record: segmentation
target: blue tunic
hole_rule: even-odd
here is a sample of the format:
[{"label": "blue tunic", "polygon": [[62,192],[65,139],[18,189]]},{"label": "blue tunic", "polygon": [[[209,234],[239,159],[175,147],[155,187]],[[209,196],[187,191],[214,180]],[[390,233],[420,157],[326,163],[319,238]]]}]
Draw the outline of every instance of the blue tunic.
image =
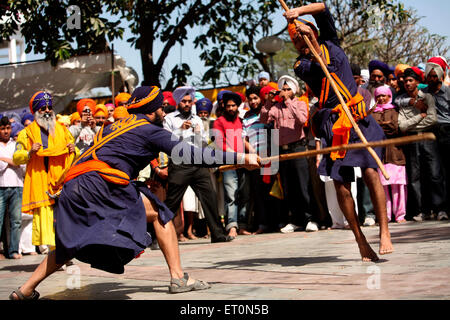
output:
[{"label": "blue tunic", "polygon": [[[340,46],[335,26],[334,20],[327,6],[324,11],[314,16],[314,18],[320,31],[318,42],[326,48],[326,55],[329,55],[329,63],[327,66],[328,71],[335,74],[345,86],[352,97],[356,95],[358,91],[357,85],[354,79],[348,59],[344,52]],[[332,161],[329,155],[325,155],[319,167],[318,171],[320,175],[329,176],[334,180],[342,182],[350,182],[354,181],[353,167],[370,168],[377,168],[377,164],[366,149],[347,151],[345,158]],[[331,113],[331,110],[340,104],[339,99],[330,85],[328,91],[312,120],[314,127],[318,128],[316,133],[321,139],[323,149],[332,146],[333,133],[332,130],[333,125],[338,118],[337,114]],[[316,97],[321,98],[324,94],[322,86],[325,75],[319,63],[301,56],[297,59],[294,69],[297,76],[306,82]],[[386,138],[382,129],[371,115],[365,118],[356,122],[367,141],[378,141]],[[361,141],[353,128],[351,130],[349,143],[357,143]],[[381,159],[382,157],[383,148],[375,148],[375,151]]]},{"label": "blue tunic", "polygon": [[[156,196],[152,194],[145,184],[134,181],[126,186],[114,184],[106,181],[96,172],[92,171],[81,175],[67,182],[63,188],[54,210],[56,239],[56,260],[59,265],[73,258],[90,264],[95,268],[114,273],[123,273],[125,265],[151,244],[151,238],[147,231],[146,215],[140,192],[155,202],[158,208],[159,217],[164,224],[171,220],[174,215]],[[107,142],[95,151],[97,158],[114,168],[125,172],[132,180],[136,179],[139,173],[152,160],[158,156],[160,151],[170,155],[173,149],[180,144],[178,140],[173,138],[172,134],[164,129],[150,123],[146,115],[137,115],[136,121],[144,119],[148,120],[144,125],[132,129]],[[117,123],[104,128],[103,137],[120,128]],[[231,159],[236,163],[236,154],[222,153],[223,159]],[[189,160],[194,161],[194,147],[188,145],[185,150],[190,150]],[[79,163],[93,159],[91,155],[81,159]],[[87,154],[87,150],[81,157]]]}]

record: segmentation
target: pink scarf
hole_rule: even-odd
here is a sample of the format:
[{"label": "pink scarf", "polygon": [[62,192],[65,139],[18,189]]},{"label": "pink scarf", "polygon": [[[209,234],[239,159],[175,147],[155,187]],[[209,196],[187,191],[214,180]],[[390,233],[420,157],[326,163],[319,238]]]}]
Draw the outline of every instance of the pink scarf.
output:
[{"label": "pink scarf", "polygon": [[395,107],[392,103],[392,93],[390,87],[386,86],[382,86],[375,89],[374,94],[375,100],[377,96],[381,95],[385,95],[390,97],[388,103],[384,104],[377,104],[374,110],[374,112],[382,112],[390,109],[394,109]]}]

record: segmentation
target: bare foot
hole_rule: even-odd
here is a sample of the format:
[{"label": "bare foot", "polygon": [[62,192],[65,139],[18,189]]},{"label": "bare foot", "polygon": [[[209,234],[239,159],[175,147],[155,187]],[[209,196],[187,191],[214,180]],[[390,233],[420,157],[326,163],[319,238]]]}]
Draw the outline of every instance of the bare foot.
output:
[{"label": "bare foot", "polygon": [[368,243],[360,245],[358,244],[362,259],[363,262],[375,262],[379,260],[378,256],[377,255],[372,249]]},{"label": "bare foot", "polygon": [[394,250],[390,237],[390,235],[386,236],[383,236],[383,234],[380,238],[380,245],[379,254],[382,255],[389,254],[394,252]]},{"label": "bare foot", "polygon": [[264,230],[263,229],[259,229],[252,234],[254,235],[260,234],[264,233]]},{"label": "bare foot", "polygon": [[7,258],[2,254],[0,254],[0,260],[4,260]]},{"label": "bare foot", "polygon": [[189,240],[182,234],[181,233],[178,237],[178,241],[181,242],[185,242]]},{"label": "bare foot", "polygon": [[12,255],[12,259],[22,259],[22,255],[17,253],[15,253]]},{"label": "bare foot", "polygon": [[234,227],[230,229],[228,235],[228,236],[233,237],[237,237],[237,231],[235,227]]},{"label": "bare foot", "polygon": [[193,234],[188,234],[187,237],[189,240],[197,240],[198,238]]},{"label": "bare foot", "polygon": [[244,229],[240,229],[238,234],[241,235],[252,235],[252,233]]},{"label": "bare foot", "polygon": [[397,222],[397,223],[402,224],[407,223],[407,220],[403,219],[398,221]]}]

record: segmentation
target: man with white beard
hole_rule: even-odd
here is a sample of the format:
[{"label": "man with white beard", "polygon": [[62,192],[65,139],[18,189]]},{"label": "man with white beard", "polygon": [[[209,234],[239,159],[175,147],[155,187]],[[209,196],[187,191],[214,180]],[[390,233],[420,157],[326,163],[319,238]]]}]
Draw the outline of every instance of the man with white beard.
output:
[{"label": "man with white beard", "polygon": [[33,215],[33,223],[32,244],[36,246],[49,246],[51,251],[55,245],[55,236],[53,222],[53,213],[54,197],[61,189],[60,181],[66,171],[80,153],[74,144],[74,138],[64,125],[56,121],[56,116],[52,109],[52,97],[48,92],[38,91],[31,99],[29,103],[31,112],[35,120],[23,130],[19,134],[13,158],[13,162],[17,165],[27,164],[24,184],[22,202],[22,212]]}]

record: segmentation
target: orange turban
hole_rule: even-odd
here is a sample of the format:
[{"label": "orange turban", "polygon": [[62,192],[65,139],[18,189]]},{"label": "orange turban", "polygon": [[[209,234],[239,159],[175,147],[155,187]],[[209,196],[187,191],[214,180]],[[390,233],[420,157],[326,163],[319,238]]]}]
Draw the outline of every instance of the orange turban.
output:
[{"label": "orange turban", "polygon": [[128,101],[131,97],[132,96],[128,93],[119,93],[115,98],[115,106],[118,107],[119,105],[119,103],[128,102]]},{"label": "orange turban", "polygon": [[[296,25],[295,22],[293,22],[288,24],[288,32],[293,43],[295,38],[295,37],[298,33],[296,29]],[[313,23],[309,21],[304,19],[298,18],[297,20],[299,23],[304,24],[310,27],[313,31],[316,37],[317,39],[318,37],[318,31],[316,27]]]},{"label": "orange turban", "polygon": [[115,109],[113,115],[114,120],[115,120],[128,117],[129,115],[129,114],[126,107],[121,106],[116,108]]},{"label": "orange turban", "polygon": [[71,124],[72,124],[77,120],[81,120],[80,114],[77,112],[75,112],[71,114]]},{"label": "orange turban", "polygon": [[108,117],[108,111],[105,105],[101,104],[98,104],[96,107],[94,115],[95,116],[103,114],[106,117]]},{"label": "orange turban", "polygon": [[404,72],[406,69],[411,68],[411,66],[404,64],[398,64],[395,69],[394,73],[397,79],[399,75],[399,74]]},{"label": "orange turban", "polygon": [[91,109],[91,110],[92,115],[95,111],[95,107],[97,103],[92,99],[81,99],[77,104],[77,112],[78,112],[80,116],[86,105]]}]

